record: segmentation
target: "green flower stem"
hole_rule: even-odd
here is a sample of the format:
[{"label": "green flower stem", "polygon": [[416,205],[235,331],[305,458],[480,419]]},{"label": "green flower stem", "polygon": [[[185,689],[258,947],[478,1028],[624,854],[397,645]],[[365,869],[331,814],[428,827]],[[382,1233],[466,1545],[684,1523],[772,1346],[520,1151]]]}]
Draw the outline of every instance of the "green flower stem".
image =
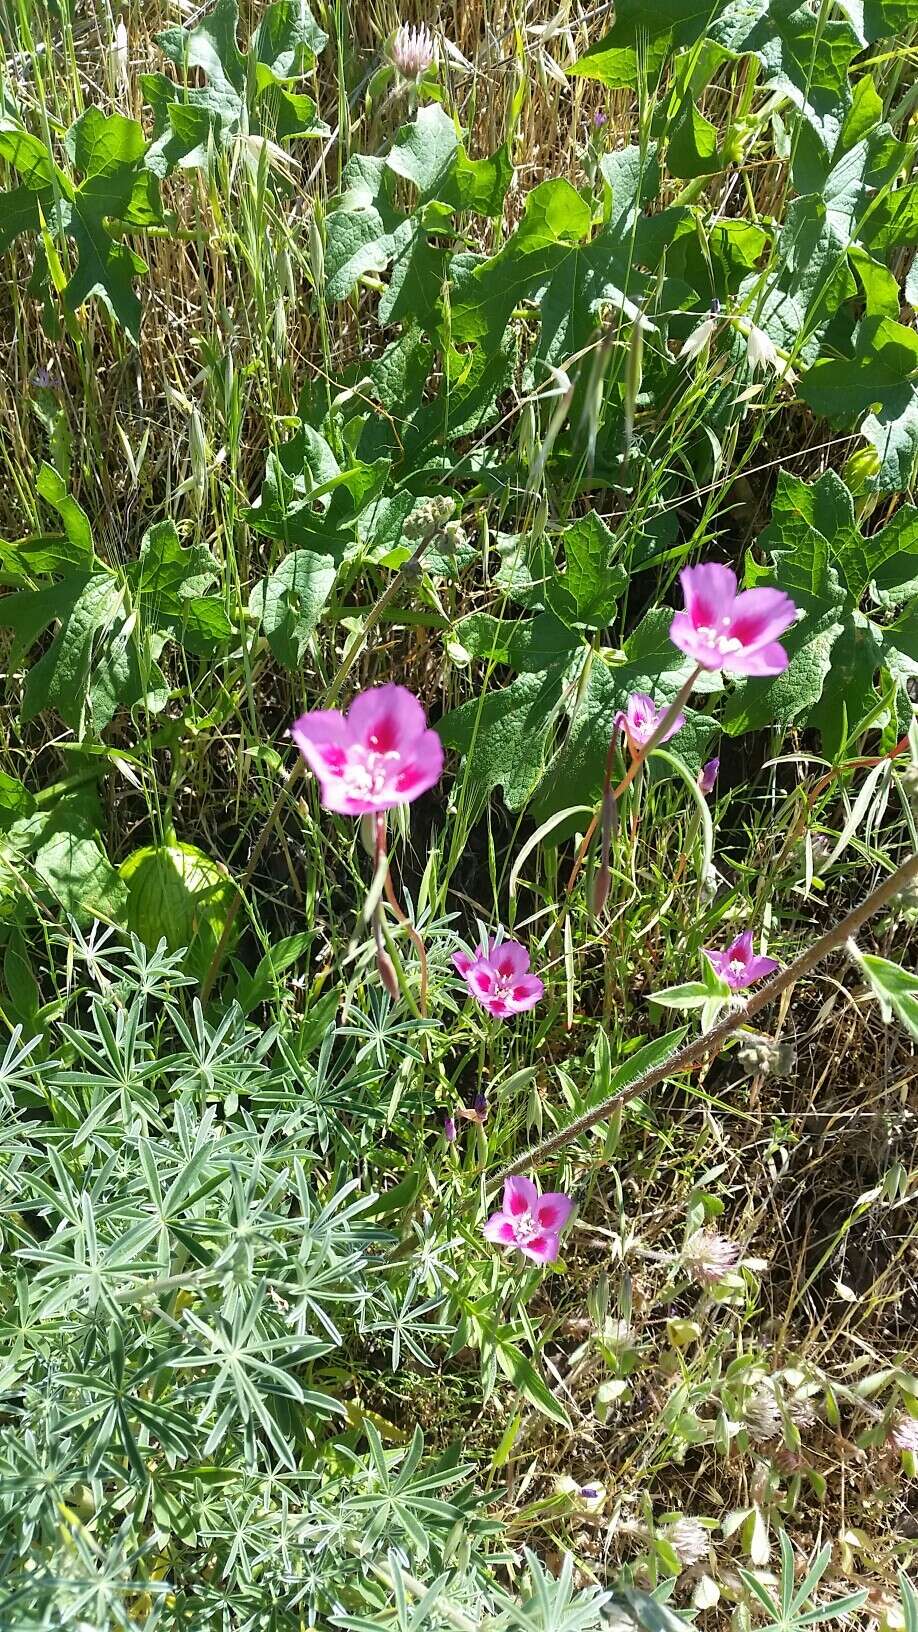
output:
[{"label": "green flower stem", "polygon": [[624,777],[610,796],[609,790],[615,733],[613,729],[607,756],[603,797],[599,812],[594,815],[579,847],[568,882],[566,896],[570,897],[598,824],[601,814],[609,799],[616,803],[632,783],[648,757],[663,738],[687,701],[704,667],[698,664],[660,719],[647,743],[634,756]]},{"label": "green flower stem", "polygon": [[498,1184],[511,1175],[532,1168],[596,1124],[608,1119],[622,1104],[649,1091],[663,1081],[701,1063],[715,1059],[732,1035],[756,1013],[771,1003],[853,936],[878,912],[891,903],[897,895],[918,878],[918,853],[913,853],[859,905],[803,952],[784,970],[777,973],[756,993],[748,998],[741,1009],[730,1014],[709,1032],[678,1049],[659,1065],[646,1072],[632,1083],[548,1138],[527,1149],[513,1162],[494,1177],[493,1183]]}]

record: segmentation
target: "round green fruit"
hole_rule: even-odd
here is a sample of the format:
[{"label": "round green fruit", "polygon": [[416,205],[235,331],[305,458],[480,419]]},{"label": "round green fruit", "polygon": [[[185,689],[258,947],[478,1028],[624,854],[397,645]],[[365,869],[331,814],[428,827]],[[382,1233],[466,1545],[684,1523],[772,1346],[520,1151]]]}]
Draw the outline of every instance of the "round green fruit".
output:
[{"label": "round green fruit", "polygon": [[[186,948],[186,969],[200,980],[205,976],[219,944],[231,906],[238,896],[238,889],[227,869],[190,844],[175,843],[142,847],[127,857],[118,871],[128,888],[127,925],[151,953],[163,938],[172,953]],[[232,950],[238,937],[239,923],[237,915],[225,952]]]}]

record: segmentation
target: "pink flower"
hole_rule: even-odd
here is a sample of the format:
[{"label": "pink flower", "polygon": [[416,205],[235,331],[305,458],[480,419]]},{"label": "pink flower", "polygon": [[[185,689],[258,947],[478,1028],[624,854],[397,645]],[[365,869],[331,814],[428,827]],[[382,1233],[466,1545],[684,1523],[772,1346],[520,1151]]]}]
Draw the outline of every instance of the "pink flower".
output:
[{"label": "pink flower", "polygon": [[719,757],[715,757],[706,763],[699,772],[697,781],[700,792],[706,796],[713,791],[717,781],[720,765]]},{"label": "pink flower", "polygon": [[443,750],[438,734],[428,727],[423,708],[415,696],[400,685],[387,684],[356,695],[345,715],[335,710],[314,710],[296,720],[290,732],[305,760],[319,779],[323,804],[328,809],[350,815],[362,815],[408,803],[435,784],[442,772]]},{"label": "pink flower", "polygon": [[399,71],[408,79],[419,79],[436,58],[436,43],[427,25],[412,26],[404,23],[398,29],[392,42],[392,58]]},{"label": "pink flower", "polygon": [[751,930],[747,930],[737,937],[725,951],[702,949],[716,973],[724,979],[732,991],[742,989],[773,973],[779,966],[775,959],[753,953],[753,936]]},{"label": "pink flower", "polygon": [[530,972],[530,955],[525,947],[512,940],[498,942],[490,939],[472,955],[461,951],[453,954],[452,963],[465,981],[470,993],[492,1015],[502,1017],[531,1009],[544,994],[544,983]]},{"label": "pink flower", "polygon": [[[668,705],[657,708],[651,697],[642,691],[630,695],[625,712],[619,711],[615,717],[613,729],[624,731],[632,753],[637,752],[649,742]],[[680,713],[659,741],[668,741],[685,724],[684,715]]]},{"label": "pink flower", "polygon": [[561,1192],[539,1193],[538,1187],[530,1178],[510,1177],[505,1181],[502,1207],[487,1220],[483,1232],[488,1241],[516,1248],[526,1256],[540,1263],[554,1262],[558,1255],[560,1233],[569,1219],[573,1206],[572,1198]]},{"label": "pink flower", "polygon": [[710,563],[683,570],[680,575],[686,608],[673,617],[669,635],[674,644],[707,670],[722,670],[741,675],[768,676],[783,672],[788,663],[787,654],[777,639],[794,621],[797,607],[783,591],[762,587],[738,592],[736,573],[726,566]]}]

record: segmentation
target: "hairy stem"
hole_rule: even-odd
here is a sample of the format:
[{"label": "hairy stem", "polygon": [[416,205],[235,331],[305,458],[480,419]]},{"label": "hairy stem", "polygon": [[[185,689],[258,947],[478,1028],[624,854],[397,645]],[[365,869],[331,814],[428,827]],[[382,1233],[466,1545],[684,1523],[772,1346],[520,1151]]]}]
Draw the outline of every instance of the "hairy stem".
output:
[{"label": "hairy stem", "polygon": [[664,1061],[550,1137],[527,1149],[511,1164],[496,1175],[493,1182],[498,1183],[526,1168],[534,1167],[546,1157],[553,1154],[589,1128],[609,1118],[619,1106],[651,1089],[666,1079],[718,1055],[732,1035],[756,1013],[768,1005],[858,932],[869,919],[889,904],[901,891],[918,878],[918,854],[913,854],[859,905],[803,952],[784,970],[777,973],[737,1011],[730,1014],[709,1032],[676,1050]]}]

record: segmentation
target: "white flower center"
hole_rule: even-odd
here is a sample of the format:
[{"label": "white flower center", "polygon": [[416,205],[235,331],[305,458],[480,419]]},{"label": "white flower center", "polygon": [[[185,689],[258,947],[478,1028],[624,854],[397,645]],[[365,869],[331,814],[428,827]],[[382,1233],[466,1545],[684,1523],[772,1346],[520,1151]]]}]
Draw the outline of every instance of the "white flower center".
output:
[{"label": "white flower center", "polygon": [[732,958],[728,965],[729,972],[734,976],[738,976],[745,973],[746,965],[742,959],[736,958]]},{"label": "white flower center", "polygon": [[395,764],[401,758],[397,752],[381,753],[356,745],[351,747],[343,773],[343,780],[348,793],[355,797],[374,797],[384,792],[391,782]]},{"label": "white flower center", "polygon": [[728,615],[723,615],[717,627],[708,625],[698,626],[695,634],[713,651],[722,656],[726,656],[741,650],[743,645],[742,641],[728,633],[732,625],[732,618]]},{"label": "white flower center", "polygon": [[514,1220],[514,1229],[517,1243],[527,1244],[533,1236],[540,1233],[539,1227],[535,1220],[531,1211],[528,1210]]}]

